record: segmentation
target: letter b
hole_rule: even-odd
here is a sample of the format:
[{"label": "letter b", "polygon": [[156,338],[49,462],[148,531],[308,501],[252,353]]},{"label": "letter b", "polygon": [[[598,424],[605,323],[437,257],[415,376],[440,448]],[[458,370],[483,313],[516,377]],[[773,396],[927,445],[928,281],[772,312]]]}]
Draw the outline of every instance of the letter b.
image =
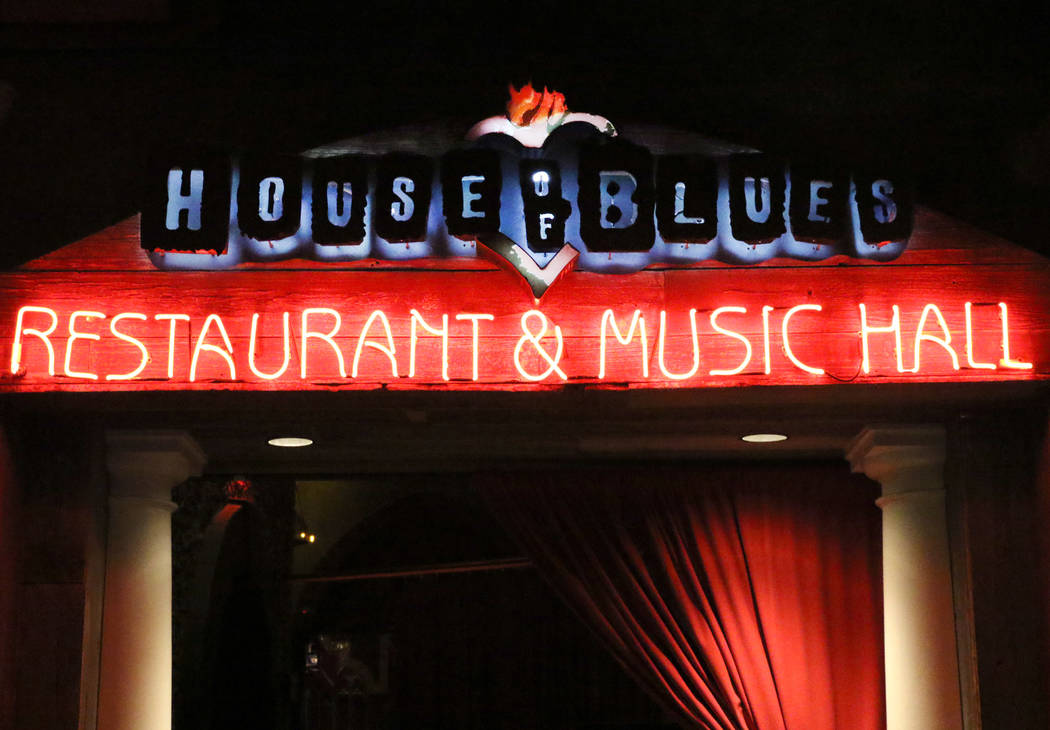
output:
[{"label": "letter b", "polygon": [[578,202],[580,213],[580,235],[589,250],[593,252],[633,252],[646,251],[652,248],[655,234],[654,215],[655,187],[653,177],[653,157],[646,148],[619,139],[604,139],[582,144],[580,151],[578,182]]},{"label": "letter b", "polygon": [[637,180],[631,173],[621,170],[615,171],[603,171],[599,172],[600,202],[600,226],[605,229],[619,229],[628,228],[636,222],[638,214],[638,207],[632,198],[637,188]]}]

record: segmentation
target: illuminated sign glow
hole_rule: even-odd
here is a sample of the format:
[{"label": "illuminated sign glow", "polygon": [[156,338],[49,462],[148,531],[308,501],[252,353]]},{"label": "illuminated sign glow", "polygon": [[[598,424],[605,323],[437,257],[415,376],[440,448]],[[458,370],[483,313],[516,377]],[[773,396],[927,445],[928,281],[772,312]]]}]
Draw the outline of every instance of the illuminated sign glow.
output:
[{"label": "illuminated sign glow", "polygon": [[709,260],[750,265],[778,257],[816,261],[839,255],[886,262],[902,254],[911,233],[913,206],[908,186],[883,170],[846,172],[832,167],[792,164],[761,153],[684,153],[658,138],[620,133],[603,117],[569,111],[562,94],[530,87],[512,89],[506,115],[483,120],[467,132],[465,141],[433,157],[383,147],[372,154],[306,157],[253,154],[233,155],[199,149],[167,152],[151,162],[146,174],[140,240],[156,267],[167,270],[224,270],[248,262],[270,262],[295,258],[329,262],[495,257],[520,275],[538,299],[568,270],[629,274],[655,264],[690,265]]},{"label": "illuminated sign glow", "polygon": [[[230,390],[507,390],[674,388],[1050,380],[1050,267],[1043,259],[973,230],[942,225],[925,210],[911,247],[914,210],[909,187],[887,170],[796,164],[667,129],[615,127],[603,117],[571,111],[561,93],[512,87],[507,113],[480,121],[461,138],[443,130],[405,150],[403,134],[377,135],[299,157],[199,149],[167,151],[149,161],[141,217],[0,276],[0,392]],[[123,249],[138,227],[138,248]]]},{"label": "illuminated sign glow", "polygon": [[37,304],[20,305],[11,322],[9,381],[120,383],[169,381],[191,383],[253,382],[393,385],[399,383],[493,383],[511,379],[522,383],[561,384],[568,382],[709,385],[744,375],[757,385],[765,380],[821,383],[892,374],[902,377],[952,373],[1025,372],[1035,367],[1021,353],[1010,329],[1010,309],[1006,302],[976,305],[967,300],[955,312],[935,303],[844,306],[814,302],[751,306],[728,304],[704,310],[685,310],[605,308],[589,317],[559,320],[540,309],[526,309],[515,318],[503,313],[436,311],[418,308],[345,311],[332,307],[265,313],[103,312],[95,309],[58,310]]}]

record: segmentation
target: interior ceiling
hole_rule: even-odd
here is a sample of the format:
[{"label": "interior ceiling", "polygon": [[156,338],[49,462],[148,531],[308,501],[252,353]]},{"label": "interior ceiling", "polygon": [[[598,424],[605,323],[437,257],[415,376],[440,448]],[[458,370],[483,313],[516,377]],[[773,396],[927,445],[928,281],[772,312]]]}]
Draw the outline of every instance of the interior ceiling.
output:
[{"label": "interior ceiling", "polygon": [[[8,411],[53,414],[113,429],[186,429],[194,435],[208,456],[207,471],[217,474],[283,474],[328,476],[390,472],[453,472],[594,461],[660,459],[842,458],[847,445],[868,423],[944,423],[984,411],[1045,405],[1050,388],[1046,384],[1018,382],[987,384],[932,384],[648,390],[564,390],[509,392],[397,392],[388,390],[320,393],[222,393],[54,394],[7,398]],[[308,435],[316,444],[305,448],[277,448],[266,445],[269,437]],[[740,441],[741,434],[774,431],[790,436],[786,442],[754,445]]]}]

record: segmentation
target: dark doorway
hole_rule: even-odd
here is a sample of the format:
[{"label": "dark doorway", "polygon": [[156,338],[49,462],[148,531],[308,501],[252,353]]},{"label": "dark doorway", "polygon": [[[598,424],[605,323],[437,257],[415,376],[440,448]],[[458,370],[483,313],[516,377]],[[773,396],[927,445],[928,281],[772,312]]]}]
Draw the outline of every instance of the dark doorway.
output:
[{"label": "dark doorway", "polygon": [[[258,730],[572,730],[673,728],[659,707],[639,689],[528,564],[461,475],[381,476],[297,483],[286,479],[251,479],[252,490],[230,492],[230,481],[216,479],[187,482],[175,497],[181,506],[173,521],[175,546],[175,730],[245,726]],[[305,570],[313,575],[389,574],[364,580],[315,584],[294,580]],[[497,568],[465,573],[441,573],[441,566],[494,562]],[[318,534],[317,544],[295,541],[305,522]]]},{"label": "dark doorway", "polygon": [[[457,573],[430,572],[316,585],[305,590],[297,610],[297,635],[303,654],[299,715],[301,730],[425,728],[436,730],[487,730],[675,727],[664,723],[663,713],[614,662],[530,566]],[[368,517],[347,534],[331,552],[322,570],[328,574],[356,575],[394,572],[407,566],[444,566],[492,560],[498,565],[519,553],[489,516],[477,496],[462,486],[462,479],[429,480]]]}]

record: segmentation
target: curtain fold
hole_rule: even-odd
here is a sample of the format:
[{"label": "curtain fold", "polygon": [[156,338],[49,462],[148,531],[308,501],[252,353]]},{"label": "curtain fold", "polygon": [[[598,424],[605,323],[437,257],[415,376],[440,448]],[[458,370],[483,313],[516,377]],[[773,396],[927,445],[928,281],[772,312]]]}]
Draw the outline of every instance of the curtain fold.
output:
[{"label": "curtain fold", "polygon": [[849,474],[843,464],[761,465],[749,464],[578,470],[500,474],[486,478],[480,486],[492,511],[535,562],[545,578],[642,686],[688,727],[722,730],[879,730],[885,726],[882,659],[881,550],[875,484]]}]

